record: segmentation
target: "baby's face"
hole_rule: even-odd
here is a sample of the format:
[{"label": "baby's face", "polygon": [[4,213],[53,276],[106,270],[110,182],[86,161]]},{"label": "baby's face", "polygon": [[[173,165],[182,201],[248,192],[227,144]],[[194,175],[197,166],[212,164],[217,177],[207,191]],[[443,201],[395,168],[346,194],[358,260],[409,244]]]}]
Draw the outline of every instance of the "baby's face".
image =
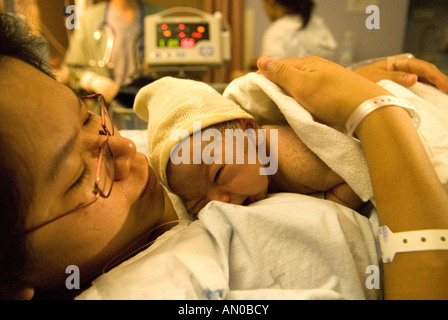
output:
[{"label": "baby's face", "polygon": [[[200,164],[193,164],[193,154],[191,154],[191,159],[190,164],[181,163],[175,164],[169,162],[167,170],[168,182],[171,189],[174,193],[181,197],[187,209],[196,214],[211,201],[218,201],[241,205],[249,204],[264,199],[267,193],[269,181],[267,175],[260,175],[260,170],[264,166],[257,160],[255,164],[248,160],[247,151],[247,144],[244,150],[244,164],[236,164],[236,158],[237,154],[236,145],[231,148],[227,147],[223,141],[222,148],[214,148],[210,155],[215,160],[210,163],[210,158],[205,157],[201,157]],[[225,153],[232,155],[234,161],[226,161]],[[202,152],[209,143],[210,142],[202,142]],[[192,151],[193,149],[193,142],[191,138],[189,142]]]}]

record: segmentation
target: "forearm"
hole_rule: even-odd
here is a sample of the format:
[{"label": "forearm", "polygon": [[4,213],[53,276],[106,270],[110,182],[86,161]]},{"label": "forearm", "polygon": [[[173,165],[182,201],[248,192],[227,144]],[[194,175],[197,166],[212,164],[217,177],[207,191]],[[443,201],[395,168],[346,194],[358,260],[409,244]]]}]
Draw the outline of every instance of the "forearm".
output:
[{"label": "forearm", "polygon": [[[448,228],[448,197],[439,180],[434,170],[416,130],[407,112],[399,107],[386,107],[374,112],[363,121],[356,132],[361,141],[368,163],[378,209],[382,212],[381,222],[388,225],[393,232],[411,230],[418,228]],[[395,200],[401,198],[401,202]]]},{"label": "forearm", "polygon": [[[448,229],[448,197],[433,169],[415,128],[407,112],[400,108],[389,107],[377,110],[367,117],[361,124],[356,132],[362,143],[368,163],[377,205],[380,225],[386,225],[394,232],[428,229]],[[448,299],[448,251],[428,251],[397,254],[392,263],[385,264],[385,299],[409,298]]]}]

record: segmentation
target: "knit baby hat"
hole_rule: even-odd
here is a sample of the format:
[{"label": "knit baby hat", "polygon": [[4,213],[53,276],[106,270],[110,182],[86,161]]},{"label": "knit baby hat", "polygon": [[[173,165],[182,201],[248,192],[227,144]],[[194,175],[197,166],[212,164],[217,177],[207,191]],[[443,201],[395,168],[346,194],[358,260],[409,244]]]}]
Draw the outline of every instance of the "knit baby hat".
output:
[{"label": "knit baby hat", "polygon": [[140,90],[135,99],[134,110],[139,117],[148,122],[148,132],[149,162],[162,184],[168,188],[166,169],[172,150],[181,140],[170,141],[170,135],[174,130],[181,129],[186,133],[181,138],[182,140],[193,134],[193,122],[200,121],[201,129],[220,123],[237,119],[254,119],[234,102],[225,98],[209,85],[198,81],[165,77],[153,82]]}]

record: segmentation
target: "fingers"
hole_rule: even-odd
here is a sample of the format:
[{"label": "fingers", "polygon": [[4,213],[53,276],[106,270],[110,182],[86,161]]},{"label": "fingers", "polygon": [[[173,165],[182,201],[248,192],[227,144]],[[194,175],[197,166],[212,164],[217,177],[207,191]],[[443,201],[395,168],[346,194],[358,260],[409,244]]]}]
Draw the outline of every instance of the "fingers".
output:
[{"label": "fingers", "polygon": [[280,61],[267,57],[261,57],[257,63],[260,72],[266,76],[267,78],[276,83],[289,93],[300,102],[301,97],[297,96],[297,88],[301,88],[301,92],[303,93],[312,87],[311,83],[306,81],[309,77],[308,73],[311,71],[315,71],[316,64],[319,60],[319,58],[313,57],[286,59]]},{"label": "fingers", "polygon": [[378,82],[385,79],[391,80],[405,87],[409,87],[415,84],[418,80],[418,76],[403,70],[399,71],[391,70],[388,71],[386,67],[386,61],[380,61],[354,70],[354,72],[374,82]]},{"label": "fingers", "polygon": [[413,85],[418,81],[425,82],[433,85],[443,92],[448,93],[448,77],[444,74],[434,65],[428,62],[419,59],[400,56],[393,56],[385,60],[379,61],[356,69],[354,72],[372,81],[377,82],[384,79],[388,79],[406,87],[409,87]]},{"label": "fingers", "polygon": [[436,66],[428,62],[422,60],[416,59],[408,59],[407,65],[396,65],[397,70],[411,73],[416,74],[421,81],[429,83],[434,85],[443,92],[448,93],[448,77],[441,72]]},{"label": "fingers", "polygon": [[435,82],[437,87],[440,90],[445,93],[448,93],[448,78],[446,75],[445,78],[440,80],[440,81],[438,80]]},{"label": "fingers", "polygon": [[[323,63],[334,64],[329,61],[322,59],[322,58],[310,56],[310,57],[295,58],[285,59],[278,61],[269,57],[262,57],[258,59],[257,64],[258,67],[263,74],[268,75],[272,77],[276,77],[276,74],[286,72],[286,74],[291,75],[290,72],[294,71],[312,71],[316,70],[316,66]],[[291,73],[297,75],[297,72]]]},{"label": "fingers", "polygon": [[384,78],[389,79],[405,87],[410,87],[414,85],[418,80],[418,76],[414,74],[404,72],[394,71],[387,71]]}]

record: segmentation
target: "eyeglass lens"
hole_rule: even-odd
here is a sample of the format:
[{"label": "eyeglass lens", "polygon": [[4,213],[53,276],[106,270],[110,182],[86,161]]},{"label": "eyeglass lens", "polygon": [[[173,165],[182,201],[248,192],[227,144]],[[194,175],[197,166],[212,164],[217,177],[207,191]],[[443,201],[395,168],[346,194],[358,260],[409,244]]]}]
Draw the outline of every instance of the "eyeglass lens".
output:
[{"label": "eyeglass lens", "polygon": [[114,135],[114,125],[106,105],[103,97],[99,95],[94,100],[98,101],[94,106],[94,110],[91,110],[101,116],[102,134],[107,135],[107,138],[101,146],[99,154],[98,164],[95,183],[95,187],[98,192],[104,197],[108,197],[111,191],[114,177],[114,168],[113,157],[108,143],[109,135]]}]

